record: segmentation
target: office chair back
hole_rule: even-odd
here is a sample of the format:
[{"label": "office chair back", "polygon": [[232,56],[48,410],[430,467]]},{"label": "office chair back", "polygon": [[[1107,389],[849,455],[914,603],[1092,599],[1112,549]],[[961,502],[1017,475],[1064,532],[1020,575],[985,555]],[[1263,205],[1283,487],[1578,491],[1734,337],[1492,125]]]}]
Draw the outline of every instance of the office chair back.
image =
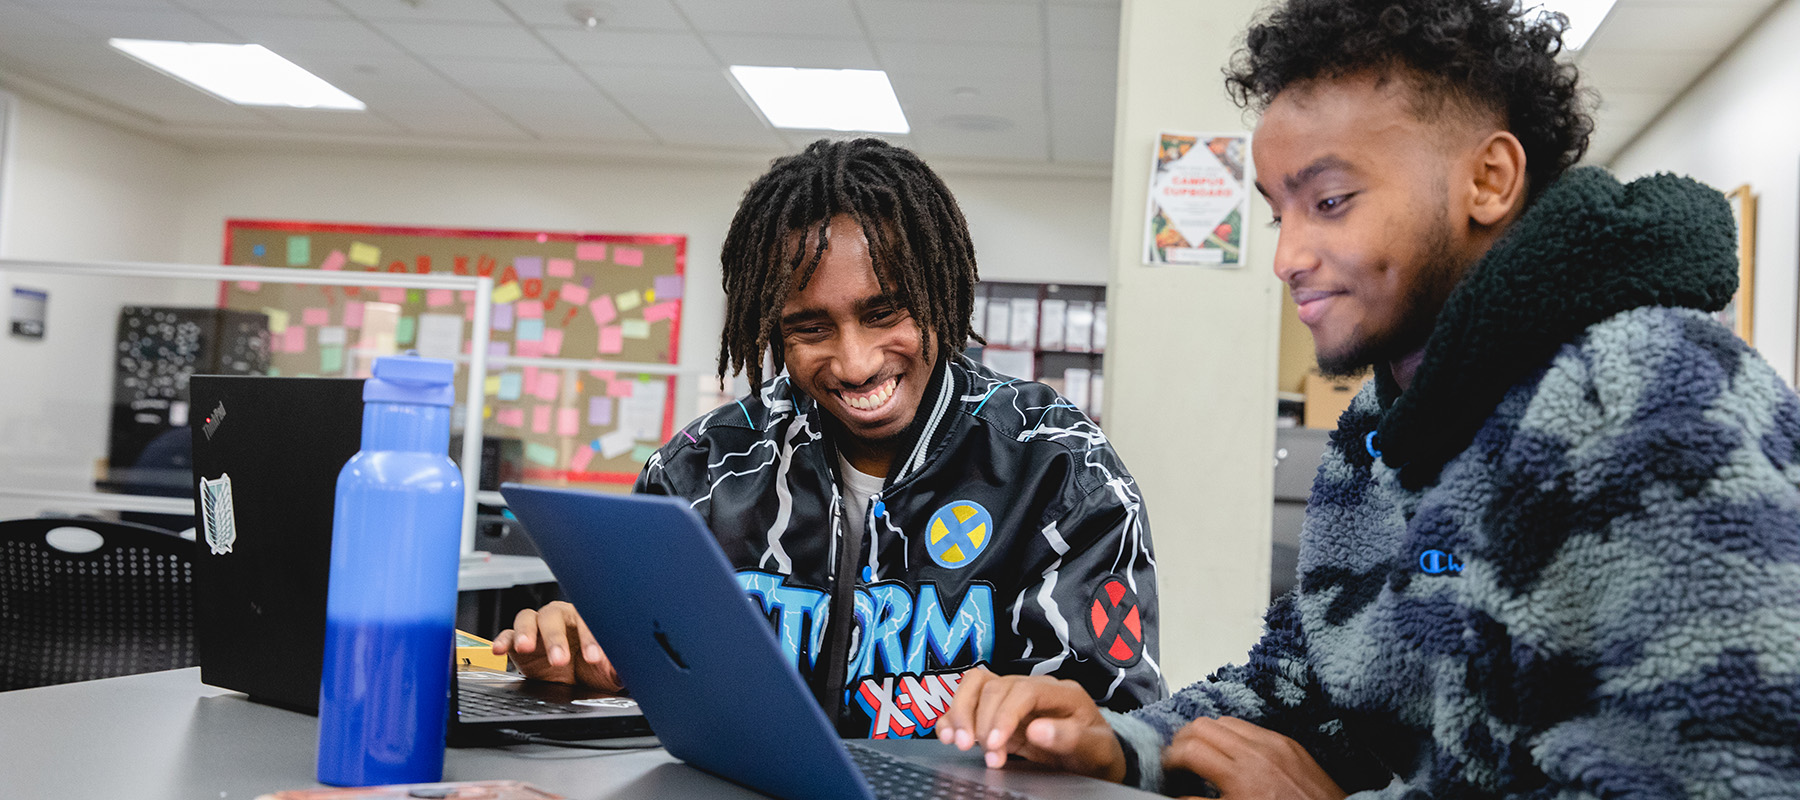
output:
[{"label": "office chair back", "polygon": [[171,533],[147,526],[85,519],[25,519],[0,522],[0,691],[186,667],[198,664],[194,630],[192,566],[196,544]]}]

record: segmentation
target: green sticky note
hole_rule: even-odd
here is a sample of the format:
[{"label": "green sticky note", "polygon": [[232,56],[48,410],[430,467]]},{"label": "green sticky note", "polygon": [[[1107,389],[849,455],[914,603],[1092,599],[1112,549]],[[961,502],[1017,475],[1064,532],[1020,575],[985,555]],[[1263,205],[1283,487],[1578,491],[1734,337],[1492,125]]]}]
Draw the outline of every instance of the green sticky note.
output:
[{"label": "green sticky note", "polygon": [[526,458],[533,462],[547,466],[555,466],[557,461],[557,452],[556,448],[544,444],[532,442],[526,444]]},{"label": "green sticky note", "polygon": [[644,444],[639,444],[632,450],[631,457],[633,460],[641,463],[649,460],[655,452],[655,447]]},{"label": "green sticky note", "polygon": [[310,236],[289,236],[287,240],[287,264],[291,267],[311,266],[310,245]]},{"label": "green sticky note", "polygon": [[641,319],[634,320],[624,320],[621,324],[623,338],[632,339],[648,339],[650,332],[650,323]]},{"label": "green sticky note", "polygon": [[399,319],[396,326],[395,339],[397,345],[412,344],[415,337],[417,321],[415,317],[406,316]]},{"label": "green sticky note", "polygon": [[267,375],[273,377],[279,377],[281,374],[280,368],[273,366],[269,366],[266,372]]},{"label": "green sticky note", "polygon": [[328,374],[341,373],[343,366],[343,347],[335,345],[329,345],[320,347],[321,371]]}]

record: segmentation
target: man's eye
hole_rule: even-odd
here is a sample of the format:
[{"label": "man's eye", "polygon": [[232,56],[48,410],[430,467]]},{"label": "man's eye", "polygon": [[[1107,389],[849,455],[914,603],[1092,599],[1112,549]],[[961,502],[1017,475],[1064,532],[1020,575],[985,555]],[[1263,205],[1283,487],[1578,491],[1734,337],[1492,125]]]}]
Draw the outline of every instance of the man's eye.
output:
[{"label": "man's eye", "polygon": [[1341,208],[1343,204],[1347,202],[1351,195],[1347,195],[1334,196],[1321,200],[1317,205],[1318,210],[1328,213],[1336,211]]},{"label": "man's eye", "polygon": [[1268,225],[1269,228],[1279,230],[1281,226],[1281,218],[1278,216],[1272,217]]}]

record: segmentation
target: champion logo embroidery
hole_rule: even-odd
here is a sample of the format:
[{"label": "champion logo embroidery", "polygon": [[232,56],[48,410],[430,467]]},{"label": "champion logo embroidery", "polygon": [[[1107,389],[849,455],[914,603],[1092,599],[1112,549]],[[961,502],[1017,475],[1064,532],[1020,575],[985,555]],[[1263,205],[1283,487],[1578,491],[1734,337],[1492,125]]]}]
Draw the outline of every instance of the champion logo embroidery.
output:
[{"label": "champion logo embroidery", "polygon": [[974,501],[958,500],[941,507],[931,517],[928,524],[927,551],[931,558],[941,566],[952,569],[961,569],[978,557],[991,537],[992,520],[988,511]]},{"label": "champion logo embroidery", "polygon": [[1103,658],[1116,666],[1127,667],[1140,661],[1144,644],[1142,623],[1138,597],[1124,582],[1114,576],[1103,581],[1092,597],[1089,612],[1090,630]]},{"label": "champion logo embroidery", "polygon": [[1460,574],[1464,568],[1464,564],[1452,554],[1441,550],[1431,549],[1421,553],[1419,559],[1419,567],[1424,573],[1433,575],[1444,574]]}]

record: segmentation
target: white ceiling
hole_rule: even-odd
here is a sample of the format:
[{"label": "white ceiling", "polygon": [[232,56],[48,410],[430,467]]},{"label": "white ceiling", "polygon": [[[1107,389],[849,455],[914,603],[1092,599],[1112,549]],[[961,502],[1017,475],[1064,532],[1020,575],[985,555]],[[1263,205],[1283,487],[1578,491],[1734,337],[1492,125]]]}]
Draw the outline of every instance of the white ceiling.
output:
[{"label": "white ceiling", "polygon": [[[0,79],[139,130],[197,145],[276,140],[367,146],[464,145],[511,151],[681,155],[702,152],[765,155],[799,148],[816,134],[771,130],[740,98],[723,73],[728,64],[886,69],[914,131],[896,139],[930,157],[1025,167],[1108,168],[1111,160],[1119,13],[1118,0],[995,0],[980,2],[891,0],[0,0]],[[1589,162],[1604,163],[1778,0],[1622,0],[1585,50],[1574,56],[1604,100]],[[368,112],[257,109],[230,105],[143,66],[105,45],[108,37],[262,43],[368,103]],[[603,22],[589,31],[570,14],[570,6],[594,8]]]}]

